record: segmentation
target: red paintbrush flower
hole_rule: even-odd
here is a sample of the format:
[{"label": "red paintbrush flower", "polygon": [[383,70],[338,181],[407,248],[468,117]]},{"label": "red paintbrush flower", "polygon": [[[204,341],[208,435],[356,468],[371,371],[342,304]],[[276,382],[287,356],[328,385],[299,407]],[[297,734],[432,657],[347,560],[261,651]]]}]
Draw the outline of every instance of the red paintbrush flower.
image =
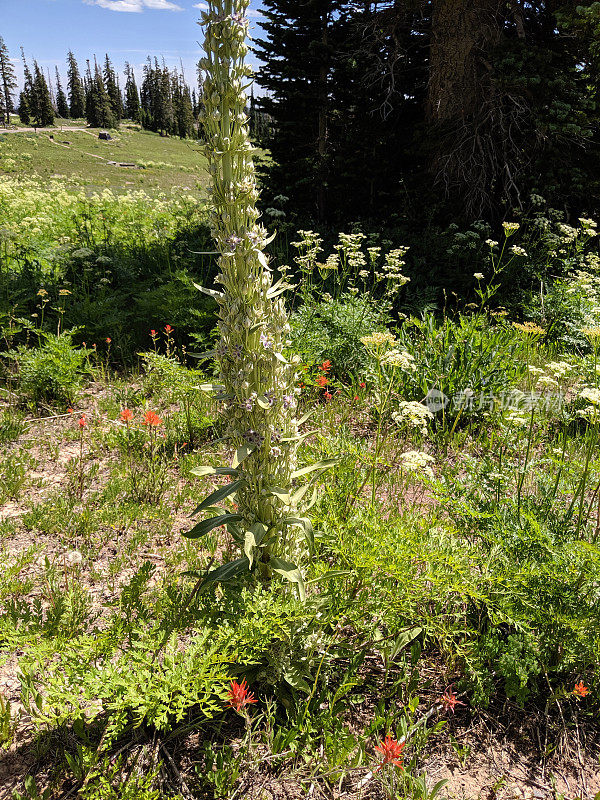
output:
[{"label": "red paintbrush flower", "polygon": [[78,422],[80,429],[85,429],[83,428],[87,427],[87,423],[85,414],[83,414],[80,418]]},{"label": "red paintbrush flower", "polygon": [[120,417],[121,421],[127,423],[133,418],[133,414],[132,411],[127,408],[124,408],[121,412]]},{"label": "red paintbrush flower", "polygon": [[164,329],[167,334],[169,334],[172,332],[173,328],[168,324],[167,324]]},{"label": "red paintbrush flower", "polygon": [[400,769],[403,769],[403,759],[402,752],[405,746],[404,742],[400,743],[394,739],[393,739],[389,733],[382,742],[374,748],[383,755],[383,759],[378,768],[378,772],[380,770],[386,765],[391,763]]},{"label": "red paintbrush flower", "polygon": [[246,705],[257,703],[254,694],[249,691],[247,683],[245,679],[243,679],[240,685],[235,681],[231,681],[230,688],[227,697],[228,697],[227,704],[239,713],[244,709]]},{"label": "red paintbrush flower", "polygon": [[332,399],[332,394],[328,392],[325,392],[324,395],[325,401],[328,402]]},{"label": "red paintbrush flower", "polygon": [[316,380],[316,384],[322,388],[323,388],[329,383],[328,379],[324,376],[319,376]]},{"label": "red paintbrush flower", "polygon": [[589,689],[582,683],[584,682],[580,682],[574,685],[573,694],[577,699],[582,699],[586,697],[589,693]]},{"label": "red paintbrush flower", "polygon": [[149,410],[145,414],[142,424],[147,426],[156,427],[161,425],[163,421],[155,412]]},{"label": "red paintbrush flower", "polygon": [[320,369],[321,371],[326,373],[330,371],[331,369],[331,362],[330,360],[326,360],[320,365]]},{"label": "red paintbrush flower", "polygon": [[452,687],[449,687],[445,693],[438,699],[438,701],[442,707],[445,712],[450,712],[454,713],[456,705],[466,705],[457,699],[456,694],[452,691]]}]

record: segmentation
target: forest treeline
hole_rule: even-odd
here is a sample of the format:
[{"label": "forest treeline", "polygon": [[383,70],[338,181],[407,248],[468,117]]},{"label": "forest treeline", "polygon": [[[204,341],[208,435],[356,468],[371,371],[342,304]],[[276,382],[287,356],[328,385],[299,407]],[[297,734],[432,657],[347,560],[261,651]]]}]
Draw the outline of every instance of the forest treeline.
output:
[{"label": "forest treeline", "polygon": [[95,58],[88,60],[82,72],[72,51],[67,54],[67,85],[63,87],[58,66],[54,69],[54,80],[49,71],[47,77],[35,59],[30,66],[22,48],[24,85],[16,104],[13,99],[17,84],[15,72],[6,44],[0,36],[0,122],[10,123],[10,112],[18,112],[21,122],[26,125],[45,126],[53,124],[56,117],[63,119],[85,119],[91,127],[116,128],[123,118],[138,122],[147,130],[188,138],[197,136],[200,109],[201,75],[198,90],[189,86],[182,70],[170,69],[156,58],[147,57],[139,89],[133,68],[125,63],[123,89],[108,53],[101,64]]},{"label": "forest treeline", "polygon": [[567,213],[595,212],[599,206],[599,176],[600,3],[563,0],[263,0],[262,31],[255,48],[263,63],[257,80],[266,91],[260,106],[271,121],[260,143],[270,151],[273,159],[263,168],[266,204],[290,216],[336,226],[356,219],[389,220],[392,214],[420,225],[433,218],[446,220],[501,219],[516,209],[526,208],[533,192]]}]

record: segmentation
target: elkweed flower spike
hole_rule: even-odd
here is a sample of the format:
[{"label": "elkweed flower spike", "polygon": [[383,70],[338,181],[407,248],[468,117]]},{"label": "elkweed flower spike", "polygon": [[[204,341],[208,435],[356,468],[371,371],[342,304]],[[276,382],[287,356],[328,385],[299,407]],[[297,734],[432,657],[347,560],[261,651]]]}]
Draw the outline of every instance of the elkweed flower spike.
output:
[{"label": "elkweed flower spike", "polygon": [[246,65],[248,24],[246,13],[250,0],[210,0],[201,21],[205,31],[205,56],[199,63],[204,75],[204,125],[211,183],[209,191],[212,206],[211,229],[219,255],[218,290],[197,287],[217,300],[220,337],[214,356],[219,368],[219,384],[202,386],[222,401],[226,427],[226,438],[235,453],[231,467],[199,467],[194,474],[230,476],[230,483],[215,490],[194,511],[214,513],[214,505],[228,498],[235,499],[235,509],[201,520],[185,536],[195,539],[223,525],[240,548],[240,557],[217,568],[205,576],[202,587],[251,571],[266,580],[276,572],[298,586],[301,597],[304,593],[301,566],[312,548],[312,526],[298,511],[305,498],[314,500],[315,491],[311,483],[294,488],[295,479],[308,475],[314,476],[332,464],[327,461],[297,470],[297,445],[307,434],[299,435],[299,428],[307,418],[297,419],[296,370],[300,359],[285,357],[290,329],[283,296],[289,285],[282,279],[274,283],[265,250],[270,240],[259,221],[254,167],[245,111],[252,70]]}]

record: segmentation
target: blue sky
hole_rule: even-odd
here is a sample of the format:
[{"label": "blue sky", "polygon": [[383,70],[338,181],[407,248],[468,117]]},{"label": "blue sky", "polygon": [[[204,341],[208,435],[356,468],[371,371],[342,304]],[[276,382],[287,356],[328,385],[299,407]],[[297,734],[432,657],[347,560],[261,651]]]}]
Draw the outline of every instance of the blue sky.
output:
[{"label": "blue sky", "polygon": [[[28,61],[36,58],[45,71],[49,66],[54,80],[54,64],[58,65],[62,77],[66,72],[65,58],[68,50],[72,49],[78,60],[82,73],[85,68],[85,60],[96,54],[101,60],[108,51],[124,85],[122,69],[126,60],[134,66],[139,86],[142,65],[147,54],[163,57],[169,67],[179,66],[181,58],[188,82],[193,82],[195,74],[195,64],[200,56],[199,42],[202,38],[202,31],[196,23],[205,4],[197,0],[0,0],[0,34],[4,39],[15,62],[20,83],[22,79],[20,47],[24,47]],[[260,0],[250,0],[250,35],[259,36]]]}]

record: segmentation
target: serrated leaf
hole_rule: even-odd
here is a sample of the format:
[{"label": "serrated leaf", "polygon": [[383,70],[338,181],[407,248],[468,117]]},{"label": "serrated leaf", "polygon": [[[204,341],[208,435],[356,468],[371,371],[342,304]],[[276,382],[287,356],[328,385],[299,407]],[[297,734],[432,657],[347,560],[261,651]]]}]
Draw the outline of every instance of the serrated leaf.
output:
[{"label": "serrated leaf", "polygon": [[299,594],[302,601],[306,598],[303,578],[299,568],[295,564],[286,561],[277,557],[271,557],[269,561],[269,565],[272,570],[280,575],[290,582],[295,583],[298,585]]},{"label": "serrated leaf", "polygon": [[207,351],[203,353],[198,354],[194,353],[187,353],[191,357],[200,360],[206,360],[214,358],[216,354],[215,350]]},{"label": "serrated leaf", "polygon": [[326,459],[309,466],[303,468],[299,470],[293,471],[291,478],[297,478],[309,474],[315,471],[328,469],[338,463],[338,459]]},{"label": "serrated leaf", "polygon": [[236,449],[232,463],[232,468],[235,469],[252,453],[255,451],[256,447],[252,445],[245,445]]},{"label": "serrated leaf", "polygon": [[191,539],[199,538],[214,529],[230,522],[237,522],[242,520],[242,516],[238,514],[231,514],[227,513],[219,516],[210,518],[202,521],[196,525],[189,531],[184,533],[184,537]]},{"label": "serrated leaf", "polygon": [[220,467],[216,468],[211,466],[201,466],[190,470],[190,473],[198,477],[203,477],[209,475],[221,475],[236,476],[239,474],[237,469],[226,467]]},{"label": "serrated leaf", "polygon": [[220,502],[223,499],[236,492],[245,482],[243,479],[238,479],[224,486],[220,487],[204,499],[192,513],[190,516],[194,516],[208,507]]}]

